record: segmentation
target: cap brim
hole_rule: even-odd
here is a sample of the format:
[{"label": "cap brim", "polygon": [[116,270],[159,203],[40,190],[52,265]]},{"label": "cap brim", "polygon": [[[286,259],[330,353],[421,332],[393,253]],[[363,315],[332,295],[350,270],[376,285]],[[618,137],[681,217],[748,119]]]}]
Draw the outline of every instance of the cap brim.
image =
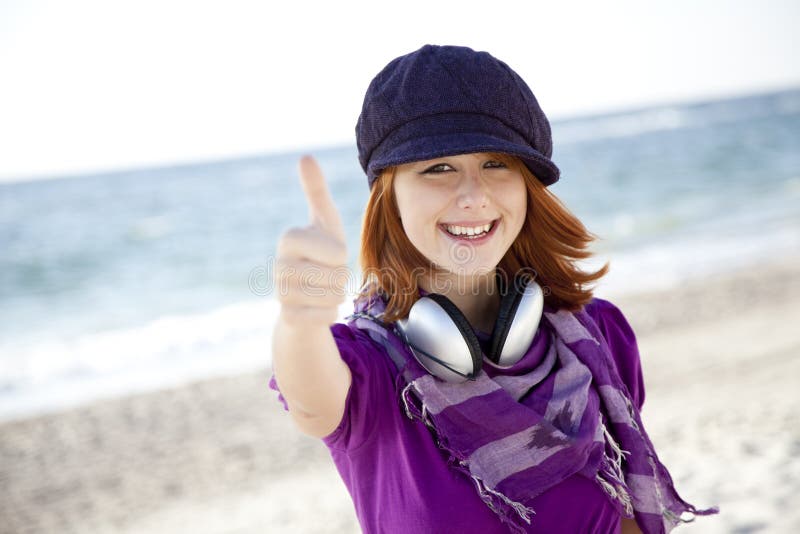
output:
[{"label": "cap brim", "polygon": [[538,180],[547,186],[558,181],[560,174],[558,167],[547,157],[527,145],[519,144],[483,133],[469,133],[457,132],[417,137],[392,147],[391,151],[373,155],[368,168],[369,180],[374,180],[386,168],[407,163],[457,155],[480,152],[499,152],[519,157]]}]

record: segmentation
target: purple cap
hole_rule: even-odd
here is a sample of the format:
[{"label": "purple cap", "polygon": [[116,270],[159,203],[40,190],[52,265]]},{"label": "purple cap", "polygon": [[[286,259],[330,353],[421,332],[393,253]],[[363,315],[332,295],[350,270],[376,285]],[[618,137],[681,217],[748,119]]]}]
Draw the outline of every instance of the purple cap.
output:
[{"label": "purple cap", "polygon": [[360,163],[367,175],[370,188],[383,169],[396,165],[447,156],[479,152],[499,152],[517,156],[545,186],[558,181],[560,170],[551,160],[552,144],[550,124],[529,87],[511,68],[486,52],[478,52],[466,47],[426,45],[418,50],[393,60],[370,82],[356,127],[356,137]]}]

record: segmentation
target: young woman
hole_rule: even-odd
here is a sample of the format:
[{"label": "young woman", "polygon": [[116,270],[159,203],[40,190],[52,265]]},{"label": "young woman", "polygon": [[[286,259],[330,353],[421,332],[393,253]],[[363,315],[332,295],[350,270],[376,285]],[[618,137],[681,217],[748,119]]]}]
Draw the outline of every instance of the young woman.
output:
[{"label": "young woman", "polygon": [[462,47],[428,45],[390,62],[370,83],[356,129],[359,158],[371,189],[363,223],[361,262],[364,283],[347,324],[334,323],[348,277],[343,226],[317,163],[307,156],[300,161],[300,175],[312,218],[310,227],[289,229],[279,240],[276,279],[281,307],[273,343],[273,386],[301,431],[324,440],[349,491],[364,532],[455,533],[548,532],[666,532],[683,520],[681,514],[706,514],[679,498],[642,425],[643,382],[635,336],[624,316],[612,303],[593,297],[589,285],[607,273],[608,265],[595,272],[582,272],[575,263],[591,254],[586,250],[593,237],[546,187],[560,178],[552,160],[550,125],[528,86],[512,69],[489,54]]}]

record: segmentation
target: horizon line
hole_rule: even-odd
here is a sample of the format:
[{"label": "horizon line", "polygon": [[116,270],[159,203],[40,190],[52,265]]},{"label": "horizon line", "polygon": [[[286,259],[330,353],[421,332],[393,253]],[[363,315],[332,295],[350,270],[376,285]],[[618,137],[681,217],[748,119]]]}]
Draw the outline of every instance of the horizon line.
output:
[{"label": "horizon line", "polygon": [[[136,164],[121,164],[117,166],[89,167],[61,172],[33,172],[28,174],[6,175],[0,174],[0,186],[21,183],[116,175],[134,172],[186,168],[246,161],[274,157],[333,151],[355,146],[355,142],[331,141],[333,142],[311,146],[289,146],[235,154],[199,157],[190,159],[156,160],[148,163]],[[792,84],[764,88],[705,95],[682,99],[667,100],[650,103],[641,103],[628,107],[614,107],[563,115],[554,114],[550,121],[552,125],[584,120],[605,118],[638,113],[646,110],[678,106],[685,107],[699,106],[712,103],[770,96],[786,93],[800,92],[800,81]]]}]

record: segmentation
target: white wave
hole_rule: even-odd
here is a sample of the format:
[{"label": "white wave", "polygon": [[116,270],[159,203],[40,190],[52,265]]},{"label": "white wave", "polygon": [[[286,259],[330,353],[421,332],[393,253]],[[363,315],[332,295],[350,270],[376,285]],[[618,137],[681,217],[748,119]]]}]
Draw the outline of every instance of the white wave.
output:
[{"label": "white wave", "polygon": [[596,293],[598,297],[605,298],[651,290],[667,290],[689,281],[749,267],[757,267],[762,258],[794,257],[800,254],[800,227],[787,226],[753,233],[712,233],[657,242],[627,251],[615,251],[611,254],[599,254],[584,264],[584,269],[596,269],[606,261],[610,261],[610,271],[598,284]]},{"label": "white wave", "polygon": [[128,235],[133,239],[138,240],[146,240],[155,239],[166,236],[173,230],[173,226],[168,215],[157,215],[143,218],[135,222],[128,231]]},{"label": "white wave", "polygon": [[[261,298],[233,304],[198,314],[163,316],[136,327],[85,334],[74,338],[54,338],[35,341],[3,340],[0,344],[0,420],[57,410],[103,398],[179,385],[195,380],[270,368],[271,333],[279,310],[277,300]],[[606,250],[585,264],[586,268],[596,267],[606,261],[611,261],[611,271],[598,284],[596,295],[603,298],[652,289],[668,289],[689,280],[751,265],[756,266],[760,258],[796,255],[800,249],[800,226],[781,220],[773,224],[762,220],[757,224],[748,220],[748,224],[736,224],[737,232],[726,226],[710,226],[702,234],[676,235],[626,250]],[[339,309],[340,320],[352,311],[352,294]],[[618,224],[623,235],[629,231],[630,221],[624,218]]]},{"label": "white wave", "polygon": [[768,97],[750,97],[726,99],[703,103],[693,103],[665,106],[657,106],[645,109],[599,116],[584,116],[562,121],[553,121],[554,144],[558,146],[589,140],[632,137],[643,133],[672,130],[690,127],[705,126],[752,120],[779,115],[793,115],[800,111],[800,92],[793,91]]},{"label": "white wave", "polygon": [[678,129],[689,124],[689,118],[686,111],[672,107],[652,109],[605,117],[576,120],[554,125],[554,135],[557,144],[574,143],[592,139],[628,137],[647,132]]},{"label": "white wave", "polygon": [[[204,313],[189,315],[163,316],[137,327],[93,333],[67,339],[53,339],[31,343],[7,342],[0,345],[0,420],[67,408],[101,398],[152,390],[186,383],[193,380],[263,369],[271,366],[271,335],[280,306],[273,298],[232,304]],[[340,319],[353,311],[351,298],[340,307]]]}]

